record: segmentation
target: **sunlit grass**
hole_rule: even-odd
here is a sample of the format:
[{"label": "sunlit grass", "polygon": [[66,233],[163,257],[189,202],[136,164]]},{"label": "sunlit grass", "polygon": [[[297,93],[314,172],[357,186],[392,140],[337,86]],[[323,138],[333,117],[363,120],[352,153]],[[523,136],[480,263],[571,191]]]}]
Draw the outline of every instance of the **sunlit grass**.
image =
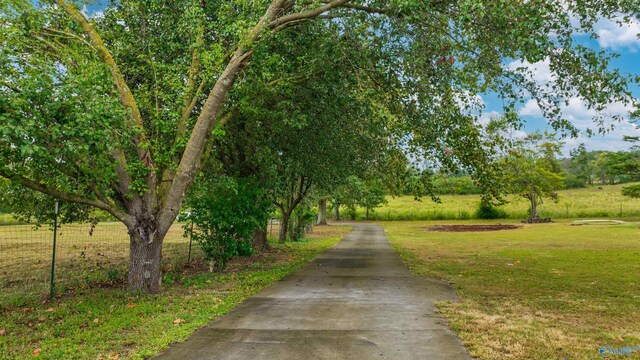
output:
[{"label": "sunlit grass", "polygon": [[[551,200],[546,200],[538,208],[541,217],[560,218],[587,218],[602,217],[611,218],[640,217],[640,200],[622,196],[621,191],[622,187],[631,185],[624,185],[602,186],[602,191],[595,187],[559,191],[559,200],[556,204]],[[435,203],[427,197],[418,202],[412,196],[388,197],[388,204],[376,209],[374,213],[370,216],[372,220],[423,220],[466,219],[473,218],[474,213],[480,201],[479,195],[442,195],[440,203]],[[509,219],[523,219],[528,217],[528,201],[522,197],[507,196],[508,203],[502,207],[506,212]],[[359,219],[364,218],[364,211],[359,209],[357,213]]]},{"label": "sunlit grass", "polygon": [[[441,303],[438,308],[475,358],[483,359],[599,359],[598,348],[602,345],[617,347],[640,345],[640,314],[637,310],[640,303],[640,232],[637,224],[571,226],[568,220],[550,224],[526,225],[521,229],[489,232],[468,232],[456,233],[423,231],[435,222],[390,222],[383,223],[392,243],[416,275],[435,277],[450,280],[460,297],[460,303]],[[437,223],[480,223],[475,221],[450,221]],[[485,221],[481,223],[495,223],[500,221]]]}]

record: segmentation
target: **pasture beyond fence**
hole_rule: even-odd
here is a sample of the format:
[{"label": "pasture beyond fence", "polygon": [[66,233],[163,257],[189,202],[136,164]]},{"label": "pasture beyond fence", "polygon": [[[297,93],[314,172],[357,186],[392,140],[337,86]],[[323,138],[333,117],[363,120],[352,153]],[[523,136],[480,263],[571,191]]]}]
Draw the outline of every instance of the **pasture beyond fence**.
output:
[{"label": "pasture beyond fence", "polygon": [[[91,287],[124,286],[129,258],[129,236],[126,228],[121,222],[80,223],[58,224],[55,232],[53,226],[20,223],[8,214],[0,215],[0,306],[19,306],[35,299],[42,299],[67,292]],[[176,222],[170,229],[164,240],[163,249],[163,273],[185,266],[189,261],[201,258],[202,253],[197,243],[191,241],[189,236],[184,234],[183,223]],[[279,222],[275,219],[270,219],[267,230],[270,236],[278,236]]]},{"label": "pasture beyond fence", "polygon": [[[17,306],[35,298],[44,299],[51,295],[95,286],[124,286],[129,256],[129,237],[126,227],[120,222],[81,223],[59,224],[54,233],[54,226],[19,223],[9,215],[0,215],[0,306]],[[163,250],[163,270],[168,271],[184,265],[192,258],[202,256],[197,244],[190,244],[190,238],[184,236],[183,225],[177,222],[170,229],[164,241]]]}]

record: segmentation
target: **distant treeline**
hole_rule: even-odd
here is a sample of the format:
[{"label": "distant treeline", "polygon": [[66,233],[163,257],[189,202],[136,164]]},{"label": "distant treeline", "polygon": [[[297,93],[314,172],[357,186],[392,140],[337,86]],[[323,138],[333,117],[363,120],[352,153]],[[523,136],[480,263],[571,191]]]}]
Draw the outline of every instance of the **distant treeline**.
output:
[{"label": "distant treeline", "polygon": [[[620,151],[616,152],[606,151],[586,151],[584,145],[580,145],[576,150],[570,152],[570,157],[559,160],[564,176],[564,189],[582,188],[591,185],[613,185],[640,181],[640,150]],[[436,173],[431,176],[431,185],[435,195],[469,195],[480,194],[480,189],[468,174],[460,172],[452,174],[444,174]],[[412,187],[407,187],[404,191],[405,195],[412,195]],[[411,184],[411,180],[406,183]]]},{"label": "distant treeline", "polygon": [[436,195],[464,195],[479,194],[480,190],[469,175],[463,175],[461,176],[449,176],[451,177],[434,176],[433,182],[433,186]]},{"label": "distant treeline", "polygon": [[565,188],[578,188],[596,184],[606,184],[611,185],[631,182],[640,181],[640,150],[634,148],[629,151],[620,151],[616,152],[604,151],[587,151],[583,143],[570,153],[570,157],[561,160],[561,165],[566,173],[565,180]]}]

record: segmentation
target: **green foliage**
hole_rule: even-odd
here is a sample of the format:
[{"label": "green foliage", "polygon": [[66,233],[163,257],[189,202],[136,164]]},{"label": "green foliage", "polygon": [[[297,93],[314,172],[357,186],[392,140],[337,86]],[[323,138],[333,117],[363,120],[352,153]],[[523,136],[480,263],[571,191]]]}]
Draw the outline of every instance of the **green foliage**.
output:
[{"label": "green foliage", "polygon": [[[591,185],[594,183],[607,184],[626,183],[640,180],[640,151],[633,145],[630,150],[613,152],[609,151],[587,151],[583,143],[580,146],[570,152],[571,156],[568,160],[565,160],[567,175],[565,182],[566,188],[574,188],[583,187],[587,184]],[[631,142],[636,142],[635,138],[627,136],[625,140]]]},{"label": "green foliage", "polygon": [[567,189],[583,188],[587,186],[586,180],[577,176],[572,173],[566,173],[564,181],[564,188]]},{"label": "green foliage", "polygon": [[509,155],[501,160],[504,171],[504,181],[508,193],[522,196],[530,201],[530,219],[538,218],[537,204],[541,203],[544,197],[548,197],[555,201],[559,198],[557,191],[563,188],[564,182],[563,172],[556,157],[560,149],[560,142],[555,139],[555,134],[543,133],[534,133],[521,140],[517,147],[509,151]]},{"label": "green foliage", "polygon": [[505,210],[497,207],[490,203],[485,201],[480,201],[476,210],[474,213],[474,218],[481,219],[500,219],[507,218],[507,214]]},{"label": "green foliage", "polygon": [[373,180],[369,180],[364,182],[362,191],[362,195],[357,204],[368,212],[386,203],[386,197],[382,185],[380,181]]},{"label": "green foliage", "polygon": [[434,192],[439,195],[448,195],[452,194],[459,195],[480,194],[480,189],[470,176],[465,175],[463,176],[437,176],[433,182]]},{"label": "green foliage", "polygon": [[417,199],[421,199],[423,196],[428,195],[432,197],[432,199],[436,200],[435,193],[435,187],[433,183],[434,178],[432,170],[427,169],[421,171],[413,167],[407,167],[403,177],[403,194],[408,195],[412,195]]},{"label": "green foliage", "polygon": [[105,215],[97,212],[89,206],[68,202],[58,200],[48,195],[31,190],[10,182],[0,182],[0,202],[7,212],[11,213],[14,218],[20,222],[27,223],[34,223],[38,226],[44,224],[53,225],[55,214],[55,203],[59,202],[59,215],[58,222],[61,224],[75,222],[92,221],[96,221],[104,219]]},{"label": "green foliage", "polygon": [[[257,186],[255,182],[248,179],[237,179],[224,176],[219,178],[207,179],[200,179],[189,199],[189,204],[191,208],[189,219],[195,226],[192,236],[201,248],[206,258],[211,264],[211,269],[223,270],[230,257],[237,255],[249,255],[253,252],[251,240],[254,230],[262,226],[268,211],[269,203],[266,199],[263,191]],[[184,227],[186,235],[191,235],[191,223],[186,223]]]},{"label": "green foliage", "polygon": [[301,240],[304,236],[307,230],[312,226],[314,221],[315,215],[310,206],[306,204],[301,205],[303,206],[297,206],[293,213],[292,220],[291,233],[289,237],[290,240],[295,242]]},{"label": "green foliage", "polygon": [[594,153],[587,151],[583,142],[578,147],[570,152],[570,161],[568,167],[568,175],[565,184],[565,188],[572,188],[583,187],[585,183],[591,184],[593,179],[594,165]]},{"label": "green foliage", "polygon": [[632,185],[634,186],[623,187],[622,191],[622,195],[634,198],[640,198],[640,185]]},{"label": "green foliage", "polygon": [[346,209],[346,213],[352,220],[356,220],[356,210],[358,206],[365,209],[367,221],[369,215],[372,210],[382,205],[387,203],[385,193],[382,184],[379,180],[363,180],[355,176],[351,176],[346,179],[344,184],[334,189],[331,196],[333,206],[344,206]]},{"label": "green foliage", "polygon": [[[101,15],[87,19],[77,10],[86,3],[79,1],[46,2],[19,0],[1,2],[0,65],[0,175],[18,185],[73,202],[104,209],[132,228],[142,226],[145,234],[164,234],[177,215],[194,177],[203,169],[208,155],[233,158],[236,165],[256,161],[278,180],[264,186],[282,200],[295,179],[304,178],[325,189],[331,189],[352,174],[364,178],[370,165],[384,162],[384,151],[404,149],[415,161],[450,171],[459,167],[469,172],[484,194],[497,197],[501,185],[494,180],[496,150],[505,144],[498,138],[489,138],[479,120],[480,94],[495,93],[504,100],[504,113],[514,113],[516,104],[533,97],[553,127],[575,135],[577,128],[563,117],[560,109],[569,98],[579,98],[595,113],[597,131],[606,131],[610,124],[605,109],[609,103],[629,104],[636,101],[629,89],[640,80],[609,67],[614,54],[585,47],[574,40],[575,20],[583,34],[597,36],[596,22],[603,17],[619,17],[628,22],[638,12],[634,2],[602,0],[564,2],[541,0],[533,6],[527,2],[462,1],[336,2],[330,7],[319,1],[194,1],[190,0],[110,1]],[[506,62],[549,62],[554,82],[537,84],[524,66],[506,67]],[[241,138],[248,134],[245,152],[233,147],[221,155],[217,136]],[[262,171],[241,166],[241,176],[262,175]],[[511,129],[520,124],[516,116],[506,116]],[[383,184],[396,189],[387,176]]]}]

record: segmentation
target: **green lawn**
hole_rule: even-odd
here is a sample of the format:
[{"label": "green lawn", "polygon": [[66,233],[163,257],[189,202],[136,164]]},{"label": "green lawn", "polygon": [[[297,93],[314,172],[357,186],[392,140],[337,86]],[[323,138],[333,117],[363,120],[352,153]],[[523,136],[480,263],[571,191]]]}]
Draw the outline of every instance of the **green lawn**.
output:
[{"label": "green lawn", "polygon": [[175,269],[164,276],[164,292],[159,295],[147,295],[133,294],[117,287],[105,288],[77,289],[66,292],[53,301],[44,302],[32,301],[19,307],[0,305],[0,359],[22,359],[36,356],[43,359],[142,359],[155,355],[172,343],[185,340],[192,332],[257,292],[264,287],[288,274],[312,258],[319,252],[334,244],[347,232],[349,227],[314,227],[314,232],[303,241],[284,245],[274,244],[275,250],[248,258],[236,258],[231,261],[227,270],[222,274],[205,272],[206,264]]},{"label": "green lawn", "polygon": [[[415,274],[450,280],[462,300],[457,303],[441,303],[438,308],[468,348],[471,355],[480,359],[597,359],[599,346],[606,345],[613,347],[640,346],[640,235],[639,224],[571,226],[569,220],[550,224],[524,225],[521,229],[486,232],[435,232],[423,230],[436,222],[387,222],[384,226],[392,243]],[[436,224],[451,223],[461,224],[496,223],[489,221],[449,221]]]},{"label": "green lawn", "polygon": [[[602,186],[602,190],[594,187],[579,189],[563,190],[559,192],[559,200],[556,204],[551,200],[546,200],[539,207],[540,216],[553,218],[632,217],[640,217],[640,200],[622,196],[621,188],[632,184],[623,185]],[[440,197],[443,203],[434,203],[428,196],[417,202],[412,196],[388,197],[388,204],[376,209],[371,216],[371,220],[431,220],[454,219],[467,219],[472,218],[480,200],[479,195],[444,195]],[[528,217],[527,211],[529,206],[527,199],[515,196],[509,196],[505,198],[510,202],[502,207],[507,213],[508,217],[514,219],[523,219]],[[364,219],[364,210],[359,209],[357,213],[360,219]]]}]

